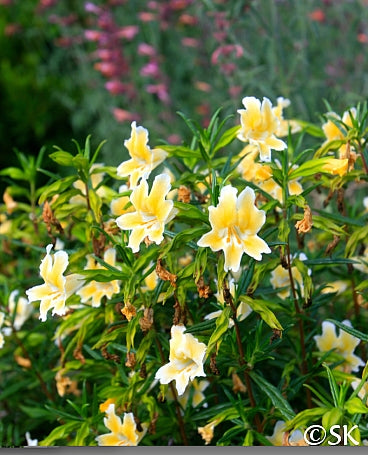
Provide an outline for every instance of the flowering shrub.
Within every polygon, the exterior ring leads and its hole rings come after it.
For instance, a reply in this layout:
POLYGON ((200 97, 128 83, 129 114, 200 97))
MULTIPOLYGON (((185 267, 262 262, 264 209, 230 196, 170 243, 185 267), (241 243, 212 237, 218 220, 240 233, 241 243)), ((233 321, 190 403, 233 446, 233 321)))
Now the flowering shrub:
POLYGON ((214 113, 206 129, 181 114, 193 137, 191 141, 177 145, 161 143, 151 147, 147 128, 133 120, 130 135, 123 143, 131 156, 117 167, 98 161, 102 145, 93 151, 88 136, 83 147, 75 141, 74 151, 57 148, 48 156, 59 167, 57 174, 43 167, 45 148, 36 159, 18 151, 19 166, 0 170, 6 188, 0 208, 1 271, 0 308, 1 445, 6 446, 38 445, 42 446, 151 445, 306 445, 302 432, 311 425, 347 425, 359 446, 368 439, 367 402, 367 248, 367 104, 359 104, 340 115, 331 111, 322 115, 319 126, 299 119, 284 119, 283 110, 290 101, 279 98, 275 107, 269 99, 245 96, 238 112, 223 118, 221 108, 214 113), (40 186, 40 175, 49 180, 40 186))

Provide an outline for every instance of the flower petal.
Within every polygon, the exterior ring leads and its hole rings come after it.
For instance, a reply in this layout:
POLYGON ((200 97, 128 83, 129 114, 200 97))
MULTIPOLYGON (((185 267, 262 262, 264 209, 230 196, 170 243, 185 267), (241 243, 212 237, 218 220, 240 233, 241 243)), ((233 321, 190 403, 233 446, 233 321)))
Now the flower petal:
POLYGON ((265 241, 256 235, 251 235, 244 239, 243 242, 244 250, 246 254, 252 257, 257 260, 262 260, 262 254, 265 253, 267 254, 272 252, 271 251, 269 247, 265 241))

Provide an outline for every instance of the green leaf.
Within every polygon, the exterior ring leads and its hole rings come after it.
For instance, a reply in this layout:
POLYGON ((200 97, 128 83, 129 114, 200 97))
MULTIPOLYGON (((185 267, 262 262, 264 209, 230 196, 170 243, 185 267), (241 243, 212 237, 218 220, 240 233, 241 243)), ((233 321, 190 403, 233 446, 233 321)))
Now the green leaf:
POLYGON ((231 143, 237 136, 238 132, 239 132, 240 128, 239 126, 235 126, 225 131, 224 133, 218 141, 213 151, 215 152, 231 143))
POLYGON ((12 179, 19 180, 26 180, 26 176, 24 172, 20 169, 15 167, 9 167, 0 171, 0 175, 7 176, 11 177, 12 179))
POLYGON ((68 189, 69 189, 72 184, 77 180, 78 180, 78 176, 74 175, 75 176, 68 176, 56 181, 49 185, 44 187, 44 190, 41 195, 39 199, 39 204, 43 204, 45 200, 49 199, 50 198, 56 194, 59 194, 68 189))
POLYGON ((264 393, 268 396, 272 403, 285 419, 285 420, 289 420, 295 418, 295 413, 286 399, 284 398, 279 390, 265 379, 253 371, 249 371, 249 375, 260 389, 262 393, 264 393))
POLYGON ((344 409, 350 414, 352 415, 357 414, 367 414, 368 412, 368 407, 364 405, 361 399, 357 397, 353 397, 346 401, 344 405, 344 409))
POLYGON ((73 166, 74 162, 73 163, 74 156, 71 154, 67 152, 60 150, 50 154, 49 157, 58 164, 64 166, 73 166))
POLYGON ((262 319, 266 322, 268 326, 274 329, 282 331, 284 329, 279 322, 275 315, 268 307, 269 303, 267 301, 259 299, 254 299, 248 296, 243 295, 239 297, 241 301, 249 305, 252 309, 254 311, 260 315, 262 319))
POLYGON ((328 366, 327 364, 323 363, 323 366, 326 370, 330 388, 332 398, 333 398, 334 405, 336 408, 340 406, 339 399, 339 391, 336 380, 331 370, 328 366))
POLYGON ((350 259, 340 258, 317 258, 315 259, 311 259, 303 261, 304 264, 310 266, 321 265, 325 266, 330 265, 353 264, 358 262, 350 259))
POLYGON ((202 156, 198 150, 194 150, 190 148, 185 146, 167 145, 160 145, 159 148, 169 153, 169 155, 174 156, 181 158, 189 158, 193 157, 198 159, 202 156))
POLYGON ((323 168, 330 159, 328 156, 323 158, 317 158, 307 161, 299 166, 299 167, 291 171, 289 175, 289 180, 296 179, 302 177, 307 177, 321 172, 325 173, 329 173, 323 168))
POLYGON ((329 318, 325 320, 331 322, 334 324, 342 330, 357 338, 361 340, 361 341, 368 342, 368 335, 359 331, 340 322, 329 318))
POLYGON ((180 219, 187 220, 192 223, 197 223, 198 221, 202 221, 208 224, 209 224, 208 216, 198 208, 193 205, 175 201, 173 206, 179 210, 179 212, 176 216, 176 218, 180 219))
POLYGON ((90 426, 89 422, 85 421, 78 430, 75 439, 74 438, 73 446, 79 447, 87 445, 84 443, 86 439, 90 433, 90 426))
POLYGON ((46 438, 39 442, 40 447, 41 446, 53 446, 56 440, 63 439, 71 435, 71 433, 77 429, 80 425, 80 421, 72 421, 58 427, 54 428, 51 432, 46 438))
POLYGON ((217 346, 217 351, 222 340, 224 335, 228 329, 230 316, 231 312, 231 307, 225 307, 220 316, 216 317, 216 324, 215 329, 212 334, 209 340, 207 347, 206 354, 206 358, 208 357, 214 347, 217 346))
POLYGON ((308 426, 311 424, 315 424, 318 419, 322 417, 327 411, 325 407, 316 407, 311 409, 307 409, 300 412, 294 417, 286 423, 286 430, 300 429, 301 427, 308 426))

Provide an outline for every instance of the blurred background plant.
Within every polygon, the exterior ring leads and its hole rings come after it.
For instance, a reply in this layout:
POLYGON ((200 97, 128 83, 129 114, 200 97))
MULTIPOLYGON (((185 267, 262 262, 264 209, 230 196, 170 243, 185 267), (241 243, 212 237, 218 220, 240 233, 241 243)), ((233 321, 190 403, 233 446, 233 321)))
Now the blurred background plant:
POLYGON ((364 98, 368 92, 366 48, 368 44, 368 6, 366 0, 311 0, 307 2, 255 0, 243 1, 208 0, 204 1, 182 0, 116 0, 88 2, 77 0, 62 1, 54 0, 0 0, 0 107, 1 111, 0 132, 2 143, 0 166, 15 163, 14 148, 36 155, 42 146, 69 146, 71 137, 82 141, 88 133, 96 144, 109 137, 102 154, 112 163, 118 164, 125 153, 122 140, 129 134, 131 121, 143 119, 154 139, 177 143, 189 136, 176 112, 180 110, 205 124, 219 104, 228 112, 234 112, 239 106, 239 97, 250 93, 255 96, 266 96, 274 100, 280 95, 293 101, 287 115, 315 121, 318 112, 325 112, 324 99, 328 99, 334 110, 338 112, 364 98))

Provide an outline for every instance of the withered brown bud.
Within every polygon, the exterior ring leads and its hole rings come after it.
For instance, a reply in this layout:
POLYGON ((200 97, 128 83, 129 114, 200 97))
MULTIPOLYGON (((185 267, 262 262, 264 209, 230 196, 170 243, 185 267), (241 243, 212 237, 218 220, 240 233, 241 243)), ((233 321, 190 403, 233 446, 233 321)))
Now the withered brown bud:
POLYGON ((170 284, 174 287, 176 287, 176 283, 177 275, 171 273, 163 267, 161 259, 158 259, 157 262, 156 268, 156 272, 159 278, 165 281, 170 281, 170 284))
POLYGON ((307 204, 304 209, 304 215, 303 219, 297 222, 296 221, 295 227, 297 230, 299 234, 309 232, 311 229, 313 224, 312 219, 312 215, 310 207, 307 204))
POLYGON ((191 193, 190 189, 183 185, 179 187, 178 192, 178 201, 185 203, 189 203, 191 199, 191 193))
POLYGON ((127 352, 125 364, 128 368, 134 369, 134 368, 136 364, 136 357, 134 352, 127 352))
POLYGON ((233 373, 232 376, 233 386, 232 390, 233 388, 234 393, 238 393, 238 392, 242 393, 246 393, 246 387, 243 383, 239 377, 236 373, 233 373))
POLYGON ((145 308, 143 317, 139 320, 139 323, 142 331, 145 332, 149 331, 152 326, 154 321, 153 316, 154 311, 153 310, 152 308, 145 308))

